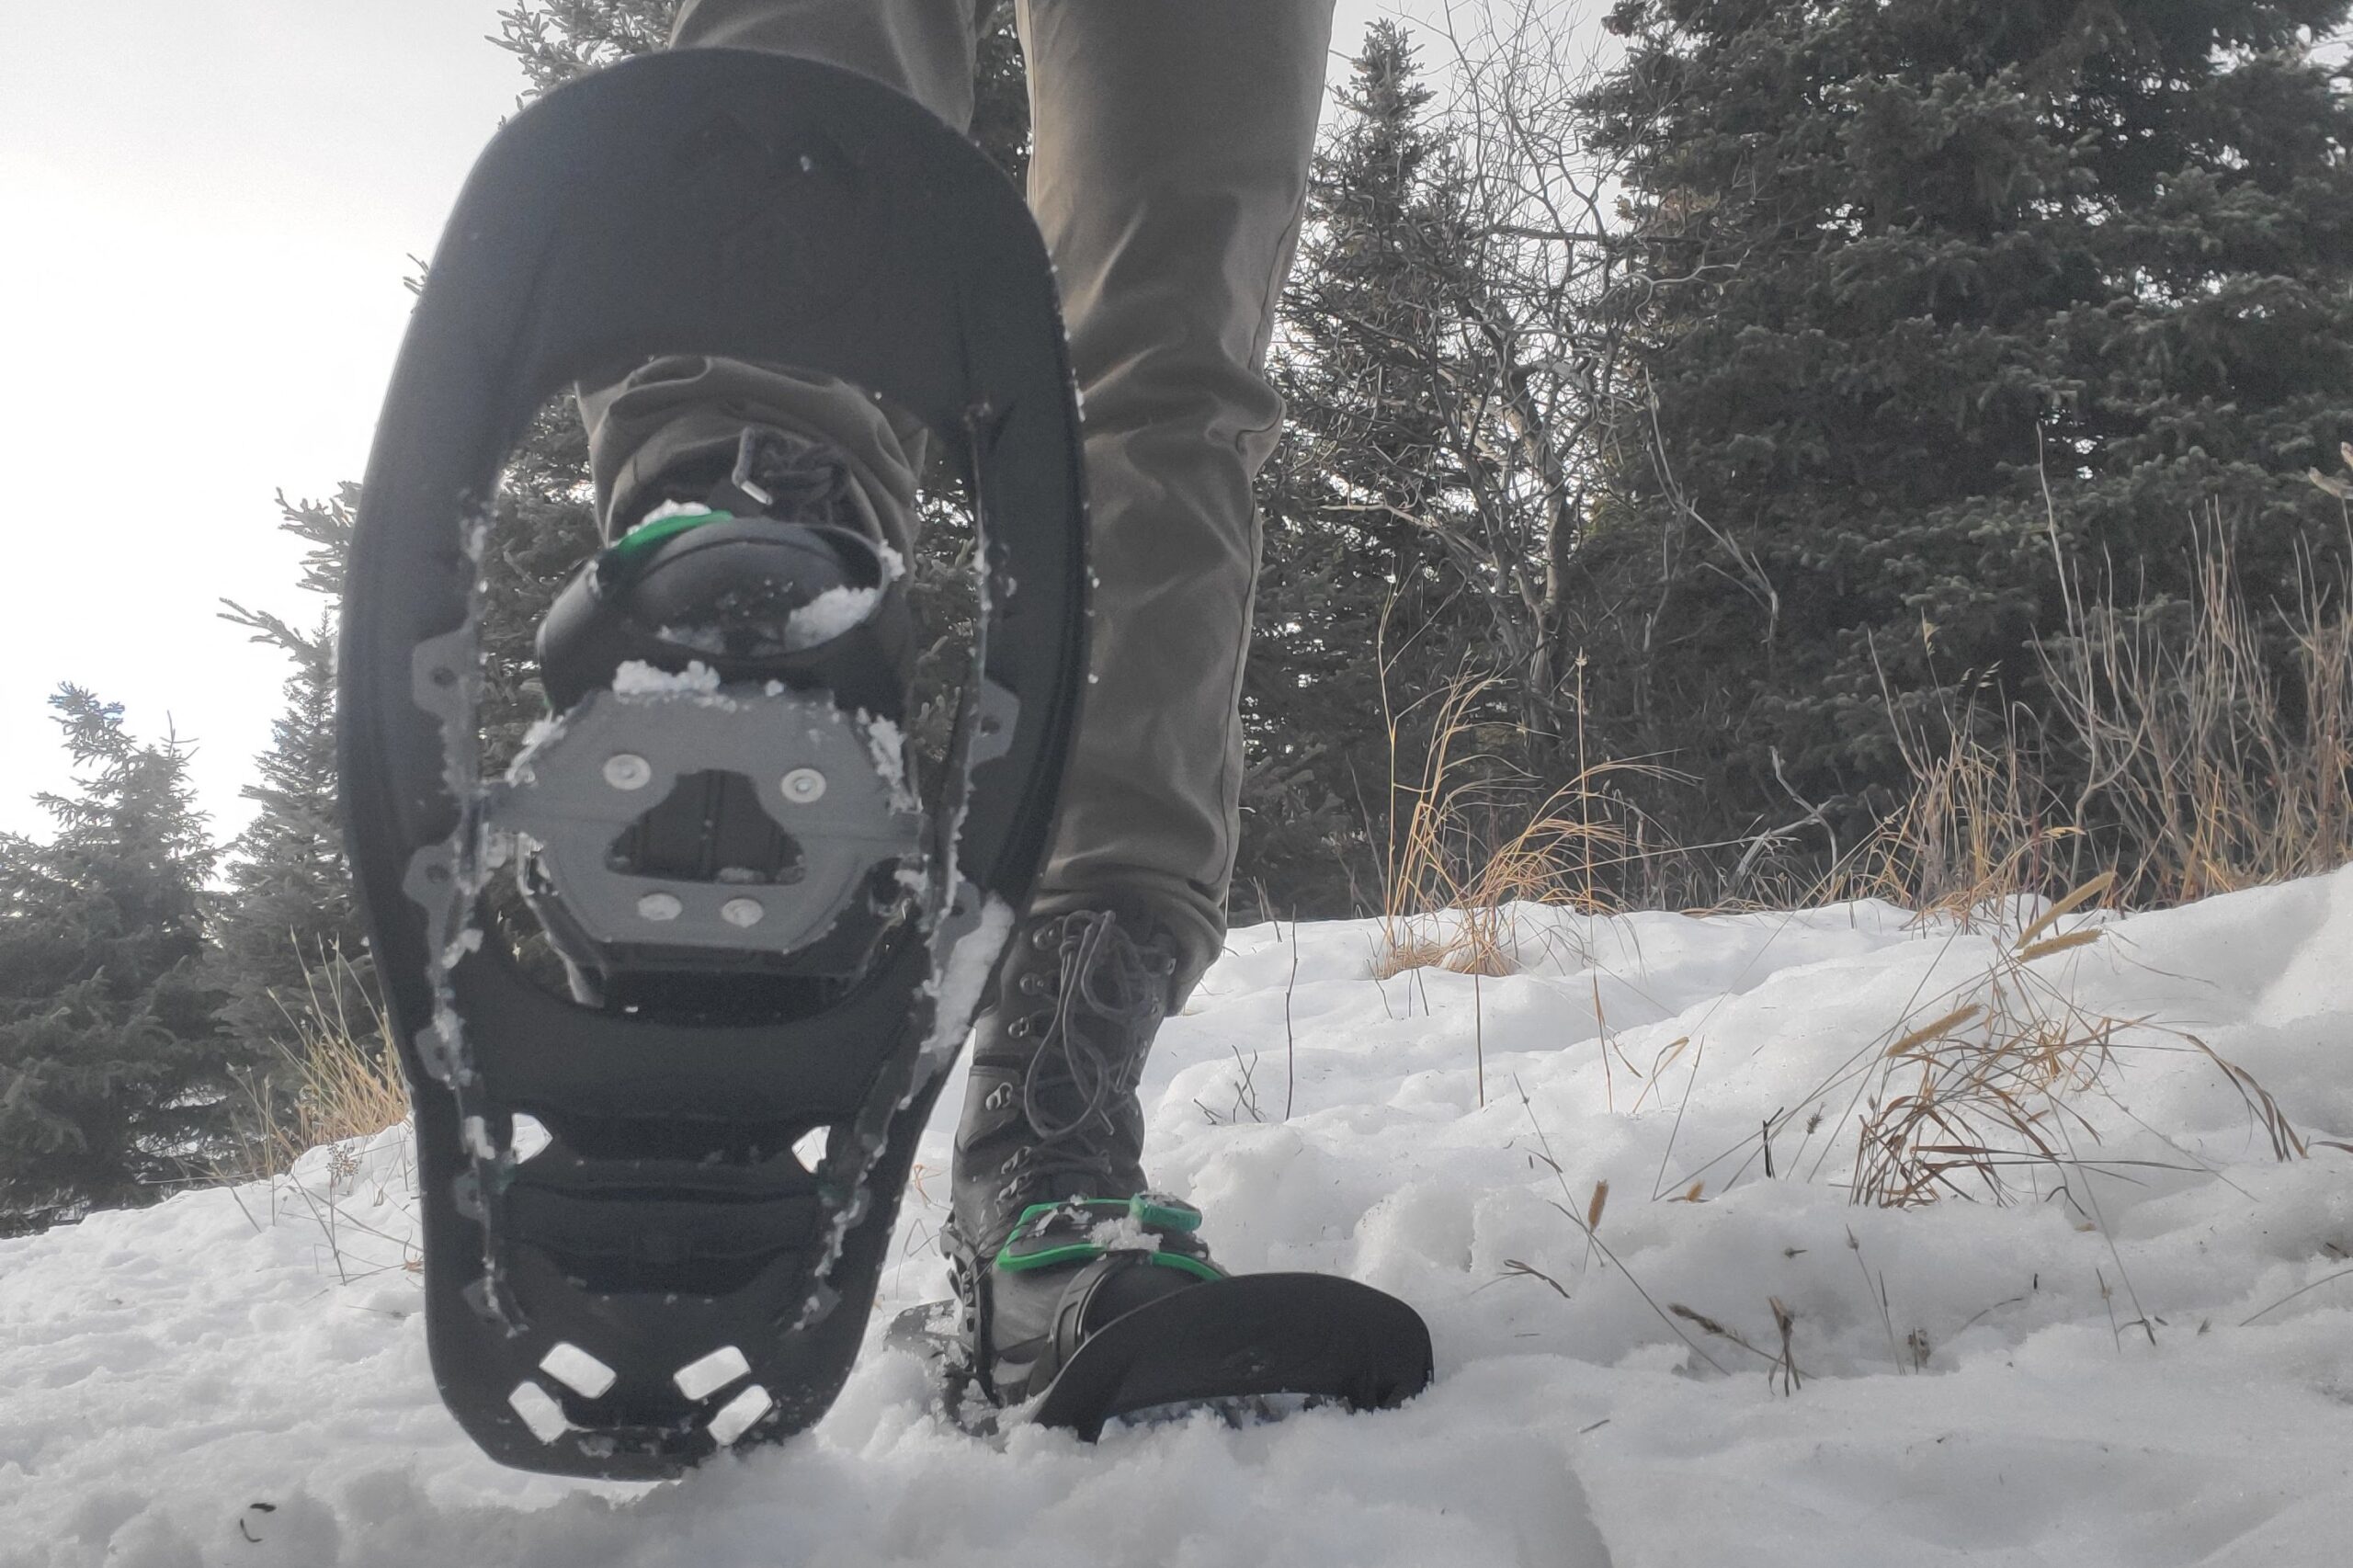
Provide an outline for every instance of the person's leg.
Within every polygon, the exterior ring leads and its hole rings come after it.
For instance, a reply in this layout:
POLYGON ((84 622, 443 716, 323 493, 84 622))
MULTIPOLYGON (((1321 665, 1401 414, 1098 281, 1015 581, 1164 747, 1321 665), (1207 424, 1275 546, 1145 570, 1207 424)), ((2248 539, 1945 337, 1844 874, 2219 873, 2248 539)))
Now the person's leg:
POLYGON ((834 64, 873 78, 909 97, 960 131, 970 125, 973 105, 975 0, 685 0, 673 28, 670 48, 730 47, 785 53, 834 64))
POLYGON ((1093 665, 1049 868, 977 1028, 952 1176, 952 1218, 943 1232, 973 1368, 1001 1402, 1032 1397, 1102 1322, 1215 1272, 1177 1205, 1125 1207, 1145 1184, 1139 1082, 1159 1023, 1220 950, 1235 846, 1242 752, 1237 704, 1258 557, 1252 477, 1272 451, 1281 408, 1262 367, 1299 223, 1325 70, 1333 0, 1019 0, 1032 108, 1031 206, 1056 265, 1083 407, 1093 571, 1093 665), (1149 1247, 1104 1256, 1097 1227, 1115 1212, 1153 1232, 1149 1247), (1065 1260, 1051 1267, 1006 1260, 1006 1246, 1065 1260))
MULTIPOLYGON (((665 660, 690 649, 737 659, 735 678, 787 673, 760 662, 793 649, 793 618, 833 587, 890 585, 891 556, 864 551, 834 530, 844 527, 909 557, 925 449, 920 421, 882 407, 861 388, 810 369, 697 354, 672 354, 641 364, 617 363, 575 388, 586 432, 600 528, 617 542, 666 501, 715 517, 653 537, 633 557, 624 591, 611 592, 606 556, 585 567, 559 596, 539 631, 540 673, 551 701, 562 707, 611 680, 614 659, 659 643, 665 660)), ((795 55, 872 77, 961 129, 972 114, 975 0, 684 0, 671 38, 672 48, 739 47, 795 55)), ((787 854, 746 779, 708 774, 654 803, 631 833, 630 869, 689 881, 707 880, 710 868, 781 874, 787 854)), ((912 650, 904 587, 879 597, 863 620, 826 641, 832 684, 845 704, 896 717, 911 674, 912 650)), ((615 1003, 701 986, 700 969, 683 959, 675 969, 550 927, 581 999, 615 1003)), ((844 925, 833 950, 854 958, 857 933, 844 925)), ((814 652, 798 650, 795 678, 810 678, 814 652)))
POLYGON ((1297 233, 1326 69, 1333 0, 1020 0, 1018 18, 1031 83, 1034 138, 1029 198, 1057 267, 1084 408, 1094 569, 1094 670, 1039 911, 1081 908, 1108 897, 1143 898, 1180 940, 1179 991, 1217 955, 1237 837, 1242 745, 1237 707, 1257 562, 1258 530, 1250 482, 1274 448, 1281 408, 1262 367, 1297 233))
MULTIPOLYGON (((608 385, 580 388, 579 400, 590 437, 591 466, 605 531, 615 538, 637 522, 656 496, 648 488, 659 476, 733 453, 746 426, 772 426, 817 438, 846 459, 858 507, 879 537, 903 552, 909 549, 921 452, 919 426, 888 416, 858 389, 831 378, 699 356, 674 356, 654 360, 608 385)), ((857 71, 908 96, 961 130, 972 113, 974 0, 687 0, 675 24, 671 48, 738 47, 793 54, 857 71)))
MULTIPOLYGON (((1273 449, 1280 405, 1261 372, 1275 305, 1295 239, 1327 54, 1332 0, 1021 0, 1019 18, 1033 91, 1031 203, 1057 266, 1083 397, 1095 570, 1094 667, 1056 842, 1036 906, 1043 913, 1139 898, 1181 939, 1180 988, 1217 954, 1237 834, 1241 743, 1237 707, 1258 548, 1250 480, 1273 449)), ((919 437, 838 382, 698 356, 660 360, 582 398, 608 533, 633 524, 652 477, 730 449, 746 424, 777 424, 838 448, 884 540, 906 547, 919 437)), ((688 0, 673 45, 759 47, 826 60, 884 81, 961 126, 972 114, 973 0, 688 0)))

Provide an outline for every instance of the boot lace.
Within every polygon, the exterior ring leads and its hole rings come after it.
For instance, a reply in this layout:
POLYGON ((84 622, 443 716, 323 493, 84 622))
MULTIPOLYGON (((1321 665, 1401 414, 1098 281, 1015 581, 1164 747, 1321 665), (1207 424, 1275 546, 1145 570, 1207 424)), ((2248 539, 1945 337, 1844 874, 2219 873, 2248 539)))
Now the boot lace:
POLYGON ((1119 1162, 1110 1141, 1120 1133, 1112 1111, 1140 1083, 1145 1052, 1139 1044, 1164 1015, 1174 958, 1131 940, 1110 911, 1079 911, 1039 927, 1029 938, 1042 951, 1051 942, 1059 947, 1059 966, 1052 974, 1024 974, 1018 987, 1048 1004, 1015 1020, 1009 1032, 1038 1040, 1023 1071, 1020 1089, 1023 1112, 1034 1138, 999 1168, 1010 1179, 999 1194, 1006 1201, 1061 1175, 1100 1176, 1119 1162), (1050 1097, 1078 1106, 1075 1111, 1058 1117, 1050 1097))

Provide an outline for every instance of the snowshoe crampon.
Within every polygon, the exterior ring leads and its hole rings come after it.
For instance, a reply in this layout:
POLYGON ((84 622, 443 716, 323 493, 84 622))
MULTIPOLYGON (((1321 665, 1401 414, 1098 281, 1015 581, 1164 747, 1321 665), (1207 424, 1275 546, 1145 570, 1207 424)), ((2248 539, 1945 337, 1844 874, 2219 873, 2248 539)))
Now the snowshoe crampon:
POLYGON ((512 119, 480 160, 444 236, 405 340, 369 466, 345 601, 340 671, 342 803, 350 855, 415 1105, 430 1351, 445 1402, 491 1456, 530 1470, 614 1477, 668 1475, 724 1447, 800 1431, 827 1409, 856 1357, 916 1138, 1044 854, 1085 669, 1083 501, 1076 416, 1049 264, 1019 197, 972 146, 915 105, 855 74, 779 56, 714 49, 636 59, 553 92, 512 119), (503 463, 545 401, 578 381, 680 352, 807 368, 843 378, 915 414, 957 458, 980 543, 974 643, 953 733, 926 800, 893 781, 871 726, 820 691, 769 685, 589 693, 508 772, 479 744, 481 551, 503 463), (798 876, 745 890, 650 876, 603 851, 644 801, 688 778, 740 779, 804 852, 798 876), (631 931, 659 924, 651 950, 699 958, 691 983, 591 1006, 533 979, 487 905, 494 884, 521 862, 552 863, 575 945, 627 953, 631 931), (873 909, 875 880, 901 891, 902 908, 835 947, 780 1004, 730 1006, 737 971, 787 966, 873 909), (518 1117, 546 1131, 545 1147, 517 1149, 518 1117))

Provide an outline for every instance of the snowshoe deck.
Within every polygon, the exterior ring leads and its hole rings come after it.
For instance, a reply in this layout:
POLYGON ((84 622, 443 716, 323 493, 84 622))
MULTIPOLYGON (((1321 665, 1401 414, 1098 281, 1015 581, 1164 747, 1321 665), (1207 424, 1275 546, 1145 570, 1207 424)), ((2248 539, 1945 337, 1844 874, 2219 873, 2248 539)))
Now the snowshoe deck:
POLYGON ((1426 1390, 1432 1376, 1432 1346, 1427 1326, 1410 1306, 1381 1291, 1350 1279, 1305 1272, 1234 1276, 1176 1291, 1115 1319, 1089 1335, 1040 1396, 1013 1410, 993 1410, 957 1369, 956 1304, 950 1301, 906 1310, 887 1334, 890 1344, 923 1357, 933 1370, 943 1413, 969 1430, 990 1433, 1009 1421, 1062 1428, 1093 1442, 1111 1420, 1170 1409, 1211 1407, 1243 1415, 1279 1413, 1279 1396, 1301 1396, 1307 1403, 1336 1403, 1354 1412, 1392 1408, 1426 1390))
MULTIPOLYGON (((1044 854, 1085 671, 1083 500, 1076 418, 1050 266, 1020 198, 970 144, 916 106, 855 74, 779 56, 712 49, 636 59, 552 92, 507 123, 477 165, 437 252, 381 419, 353 545, 340 651, 341 810, 415 1107, 423 1211, 428 1343, 445 1402, 493 1457, 527 1469, 620 1478, 668 1475, 728 1444, 784 1437, 824 1414, 854 1360, 916 1138, 1044 854), (503 462, 546 400, 575 382, 669 353, 725 355, 836 374, 917 414, 960 460, 983 549, 973 662, 941 779, 902 830, 897 807, 871 813, 919 893, 866 971, 799 1012, 581 1005, 529 979, 482 901, 527 830, 575 854, 604 831, 595 782, 545 777, 578 746, 544 748, 538 779, 500 780, 478 746, 480 553, 503 462), (517 1149, 518 1116, 547 1130, 543 1150, 517 1149)), ((855 737, 834 737, 798 763, 771 737, 746 751, 759 768, 857 767, 855 737)), ((608 779, 665 778, 687 762, 632 755, 608 779)), ((624 925, 643 890, 622 886, 600 923, 624 925)))

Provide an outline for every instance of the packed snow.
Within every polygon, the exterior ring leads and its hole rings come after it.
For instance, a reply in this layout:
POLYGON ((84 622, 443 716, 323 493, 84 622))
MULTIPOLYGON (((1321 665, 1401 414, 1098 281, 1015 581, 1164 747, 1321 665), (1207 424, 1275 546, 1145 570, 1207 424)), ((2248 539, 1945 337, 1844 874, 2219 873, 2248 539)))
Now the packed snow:
POLYGON ((646 661, 631 660, 620 664, 611 685, 616 693, 624 697, 712 696, 718 692, 722 680, 715 670, 699 661, 691 661, 685 671, 675 673, 665 671, 646 661))
POLYGON ((844 585, 827 588, 791 613, 787 621, 785 642, 788 651, 805 651, 836 638, 868 619, 881 597, 883 589, 844 585))
MULTIPOLYGON (((1337 1270, 1397 1293, 1428 1317, 1438 1351, 1436 1386, 1403 1411, 1232 1428, 1208 1417, 1111 1432, 1098 1447, 1030 1429, 993 1449, 934 1418, 915 1361, 873 1344, 831 1415, 813 1432, 657 1486, 568 1482, 504 1471, 478 1454, 439 1406, 426 1361, 405 1133, 315 1153, 278 1183, 201 1191, 0 1246, 0 1564, 993 1564, 1590 1565, 2322 1565, 2346 1562, 2353 1518, 2353 1184, 2352 870, 2137 917, 1920 919, 1880 903, 1718 916, 1512 911, 1508 974, 1478 978, 1429 967, 1376 980, 1379 922, 1247 927, 1163 1037, 1145 1085, 1157 1182, 1208 1211, 1204 1233, 1230 1268, 1337 1270), (1883 1131, 1938 1071, 1954 1122, 1859 1160, 1859 1132, 1878 1101, 1883 1131), (1853 1200, 1915 1178, 1942 1196, 1904 1208, 1853 1200), (1992 1088, 2018 1105, 2024 1130, 1989 1136, 1992 1088), (2014 1151, 1988 1170, 1949 1152, 1972 1143, 2014 1151), (2009 1058, 1961 1049, 1988 1039, 2028 1042, 2009 1058)), ((946 1113, 926 1138, 876 1321, 943 1290, 930 1240, 946 1199, 946 1113)))

